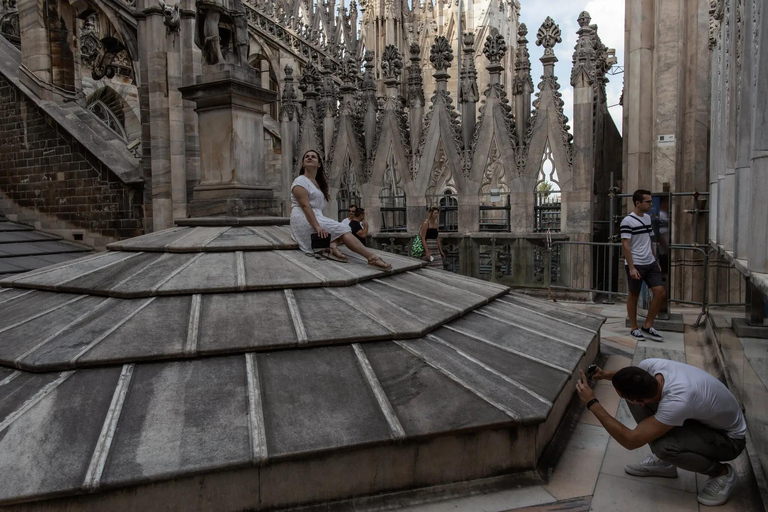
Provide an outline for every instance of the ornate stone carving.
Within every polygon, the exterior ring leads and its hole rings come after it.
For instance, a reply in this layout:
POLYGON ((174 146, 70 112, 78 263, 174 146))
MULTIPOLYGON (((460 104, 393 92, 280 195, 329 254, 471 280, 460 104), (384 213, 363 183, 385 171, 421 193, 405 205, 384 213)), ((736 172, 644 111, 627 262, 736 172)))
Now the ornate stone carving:
POLYGON ((720 26, 720 22, 723 16, 723 0, 710 0, 709 19, 709 48, 712 49, 717 43, 720 26))
POLYGON ((234 55, 228 51, 229 61, 241 66, 248 66, 249 40, 246 14, 241 0, 196 0, 195 44, 201 49, 204 62, 211 65, 227 61, 222 52, 220 30, 228 31, 233 41, 234 55))
POLYGON ((160 6, 162 10, 167 33, 178 33, 180 30, 180 1, 174 5, 167 5, 164 0, 158 0, 160 6))
POLYGON ((362 90, 368 92, 373 92, 375 98, 376 85, 374 77, 373 71, 375 67, 374 60, 374 55, 372 51, 366 51, 364 57, 365 65, 365 70, 363 78, 362 90))
POLYGON ((475 38, 473 33, 465 33, 463 37, 463 49, 465 57, 461 72, 461 86, 458 99, 459 103, 470 102, 477 102, 479 99, 479 95, 477 83, 477 72, 474 63, 474 46, 475 38))
POLYGON ((442 36, 435 37, 435 43, 432 45, 430 53, 430 61, 437 72, 444 72, 451 67, 451 63, 454 57, 453 55, 451 46, 446 37, 442 36))
POLYGON ((283 90, 281 101, 280 120, 293 121, 297 113, 296 102, 298 98, 298 95, 294 87, 293 69, 290 65, 286 65, 284 69, 285 75, 285 84, 283 90))
MULTIPOLYGON (((507 49, 506 43, 503 37, 495 27, 494 27, 486 38, 483 50, 484 54, 492 64, 498 64, 506 53, 507 49)), ((526 27, 523 23, 522 27, 526 27)))
POLYGON ((0 17, 0 34, 16 46, 20 48, 20 32, 19 15, 16 0, 3 0, 2 5, 2 17, 0 17))
POLYGON ((386 80, 399 80, 403 67, 402 58, 398 49, 393 45, 387 45, 384 50, 381 61, 381 67, 382 77, 386 80))
POLYGON ((591 18, 588 12, 582 11, 578 19, 578 22, 580 27, 577 32, 579 36, 573 56, 573 64, 570 83, 575 87, 580 85, 579 80, 583 75, 586 79, 586 83, 590 85, 594 84, 596 79, 597 53, 594 46, 595 40, 595 30, 589 25, 591 18))
POLYGON ((299 88, 305 96, 309 96, 316 97, 318 93, 317 88, 322 81, 318 68, 311 63, 307 64, 299 81, 299 88))
POLYGON ((341 66, 338 74, 341 79, 344 86, 354 88, 357 84, 359 72, 359 67, 356 59, 351 55, 347 55, 341 64, 341 66))
POLYGON ((422 70, 420 64, 420 46, 416 43, 412 43, 409 48, 411 65, 410 66, 408 77, 408 101, 411 106, 418 99, 423 107, 425 100, 423 86, 422 70))
POLYGON ((555 24, 554 20, 548 16, 538 30, 536 44, 538 46, 543 46, 545 50, 544 55, 547 56, 554 56, 553 47, 554 49, 555 44, 562 42, 561 33, 559 26, 555 24))
POLYGON ((517 43, 517 47, 515 63, 515 68, 516 74, 513 80, 512 89, 513 94, 518 95, 523 94, 526 84, 529 91, 533 92, 533 84, 530 73, 531 68, 530 55, 528 49, 528 41, 526 37, 528 32, 526 25, 522 22, 518 28, 517 43))

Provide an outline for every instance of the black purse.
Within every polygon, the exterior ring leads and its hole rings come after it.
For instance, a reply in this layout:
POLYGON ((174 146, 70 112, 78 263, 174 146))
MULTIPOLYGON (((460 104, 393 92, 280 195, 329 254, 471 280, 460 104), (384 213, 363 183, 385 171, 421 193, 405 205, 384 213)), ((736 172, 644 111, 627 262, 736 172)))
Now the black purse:
POLYGON ((311 233, 311 248, 314 250, 322 249, 326 249, 330 248, 331 239, 330 235, 325 237, 320 237, 315 233, 311 233))

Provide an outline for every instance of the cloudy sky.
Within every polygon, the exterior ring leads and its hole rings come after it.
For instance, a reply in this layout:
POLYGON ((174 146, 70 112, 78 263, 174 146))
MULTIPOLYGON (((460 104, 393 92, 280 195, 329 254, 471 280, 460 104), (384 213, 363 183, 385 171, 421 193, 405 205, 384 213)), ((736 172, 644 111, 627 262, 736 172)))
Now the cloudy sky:
MULTIPOLYGON (((533 78, 535 91, 542 72, 542 67, 539 59, 543 53, 543 49, 535 45, 536 33, 547 16, 551 16, 561 29, 563 42, 555 47, 555 52, 559 61, 555 67, 555 74, 559 79, 564 102, 564 110, 569 119, 573 120, 573 91, 570 85, 570 74, 573 52, 577 40, 578 18, 581 11, 587 10, 592 18, 592 24, 598 24, 598 33, 606 47, 615 48, 619 67, 624 65, 624 0, 521 0, 521 21, 528 26, 529 51, 531 55, 532 67, 531 74, 533 78)), ((621 94, 623 75, 609 76, 610 81, 607 86, 607 99, 610 112, 620 132, 622 109, 618 102, 621 94)))

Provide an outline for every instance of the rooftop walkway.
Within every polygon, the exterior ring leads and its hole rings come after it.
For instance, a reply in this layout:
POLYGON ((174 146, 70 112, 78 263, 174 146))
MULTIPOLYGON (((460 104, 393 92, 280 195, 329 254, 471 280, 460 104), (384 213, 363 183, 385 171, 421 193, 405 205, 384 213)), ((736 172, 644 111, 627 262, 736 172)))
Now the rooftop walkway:
MULTIPOLYGON (((723 506, 714 508, 699 505, 695 497, 706 480, 701 476, 683 470, 677 479, 633 477, 624 473, 624 464, 639 461, 650 452, 647 446, 634 451, 627 451, 611 438, 591 413, 579 405, 574 415, 563 425, 565 433, 560 440, 559 457, 554 460, 554 467, 543 469, 550 476, 545 483, 537 474, 527 479, 516 478, 489 480, 470 489, 466 487, 446 487, 428 496, 424 494, 353 503, 347 508, 341 506, 333 511, 350 511, 395 510, 381 505, 400 501, 398 510, 412 512, 562 512, 635 512, 661 511, 666 512, 753 512, 765 510, 756 478, 746 451, 733 462, 741 479, 729 501, 723 506)), ((571 308, 608 317, 601 330, 601 360, 605 368, 615 370, 650 357, 661 357, 683 362, 703 368, 719 377, 709 348, 704 342, 704 329, 693 329, 699 310, 691 308, 674 308, 674 312, 683 313, 686 322, 685 333, 664 332, 665 341, 661 343, 650 341, 638 343, 629 337, 624 325, 626 312, 623 302, 608 306, 599 305, 567 304, 571 308)), ((596 387, 596 394, 604 407, 627 426, 634 427, 635 423, 624 402, 619 400, 610 383, 601 381, 596 387)), ((742 314, 740 310, 724 311, 709 312, 717 323, 729 324, 727 317, 742 314)), ((747 347, 751 340, 741 340, 747 347)))

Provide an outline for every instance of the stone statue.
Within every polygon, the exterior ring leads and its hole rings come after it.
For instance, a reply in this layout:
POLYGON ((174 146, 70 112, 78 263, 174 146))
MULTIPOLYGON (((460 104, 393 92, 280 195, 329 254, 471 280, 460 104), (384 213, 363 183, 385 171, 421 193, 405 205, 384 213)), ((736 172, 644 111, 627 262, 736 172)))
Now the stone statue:
POLYGON ((248 36, 246 15, 241 0, 196 0, 196 10, 195 43, 202 51, 202 55, 206 64, 212 65, 224 62, 228 62, 242 66, 248 66, 249 40, 248 36), (232 52, 227 52, 227 60, 222 51, 222 45, 227 49, 231 48, 232 52))

